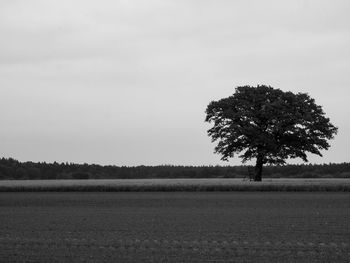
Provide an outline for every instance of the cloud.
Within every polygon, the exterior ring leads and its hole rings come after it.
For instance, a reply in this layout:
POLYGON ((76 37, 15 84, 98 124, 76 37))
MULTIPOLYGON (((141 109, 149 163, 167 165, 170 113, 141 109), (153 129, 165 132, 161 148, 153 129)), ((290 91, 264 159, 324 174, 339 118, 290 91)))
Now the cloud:
POLYGON ((287 90, 308 92, 320 102, 339 123, 340 128, 350 132, 350 127, 346 120, 341 118, 342 106, 336 101, 342 101, 350 83, 348 75, 350 55, 348 47, 350 43, 349 2, 340 0, 332 1, 202 1, 174 0, 128 1, 39 0, 27 1, 0 1, 0 99, 1 121, 8 125, 0 133, 9 140, 3 152, 19 154, 25 151, 24 160, 31 154, 43 159, 49 151, 45 146, 50 137, 58 152, 50 156, 63 159, 68 150, 60 147, 60 141, 67 139, 75 150, 71 158, 89 159, 93 162, 111 161, 113 154, 127 156, 123 160, 129 164, 141 162, 149 149, 153 146, 152 154, 146 156, 149 163, 169 162, 180 163, 186 155, 189 163, 217 163, 219 158, 212 155, 212 146, 205 133, 204 110, 208 102, 232 94, 234 86, 246 84, 267 84, 287 90), (37 152, 17 145, 16 151, 11 151, 11 143, 19 138, 30 144, 30 140, 35 138, 43 151, 37 152), (78 155, 82 142, 89 143, 102 150, 98 154, 78 155), (167 147, 173 151, 168 160, 159 152, 167 147), (108 153, 103 154, 103 147, 109 148, 108 153), (120 146, 113 149, 113 142, 120 146))

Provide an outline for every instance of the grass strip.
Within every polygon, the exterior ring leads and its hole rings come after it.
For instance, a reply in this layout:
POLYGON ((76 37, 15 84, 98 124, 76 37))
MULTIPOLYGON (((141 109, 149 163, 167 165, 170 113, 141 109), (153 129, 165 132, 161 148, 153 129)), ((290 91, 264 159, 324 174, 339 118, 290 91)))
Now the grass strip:
POLYGON ((206 179, 198 180, 194 179, 188 180, 184 179, 168 180, 156 179, 158 180, 148 179, 142 180, 62 180, 14 181, 0 182, 0 192, 149 192, 202 191, 212 192, 215 191, 268 191, 291 192, 297 192, 301 191, 306 192, 350 192, 350 179, 332 180, 313 180, 297 179, 293 180, 273 179, 261 182, 244 182, 241 180, 235 180, 215 179, 217 180, 206 179))

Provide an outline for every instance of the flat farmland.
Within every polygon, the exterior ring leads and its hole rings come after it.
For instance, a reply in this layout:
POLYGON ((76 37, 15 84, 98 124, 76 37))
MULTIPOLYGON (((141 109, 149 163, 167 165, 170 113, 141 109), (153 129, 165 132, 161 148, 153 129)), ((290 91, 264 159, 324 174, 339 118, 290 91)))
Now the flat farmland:
POLYGON ((0 262, 349 262, 350 254, 350 194, 341 192, 155 192, 16 192, 5 192, 0 194, 0 262))
POLYGON ((201 179, 97 179, 75 180, 0 180, 0 192, 7 192, 12 191, 16 192, 25 191, 32 191, 36 192, 41 191, 76 191, 80 192, 85 191, 117 191, 121 192, 126 191, 345 191, 350 192, 350 178, 328 178, 306 179, 265 179, 261 182, 246 181, 241 178, 220 178, 206 179, 201 179))

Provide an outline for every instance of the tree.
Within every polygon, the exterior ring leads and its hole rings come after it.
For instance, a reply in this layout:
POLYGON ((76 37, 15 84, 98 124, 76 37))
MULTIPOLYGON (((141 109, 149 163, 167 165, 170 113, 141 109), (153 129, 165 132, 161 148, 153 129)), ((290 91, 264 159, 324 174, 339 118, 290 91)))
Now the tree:
POLYGON ((314 99, 310 98, 307 93, 297 93, 287 92, 264 85, 258 85, 257 87, 247 86, 237 87, 233 95, 218 101, 212 101, 207 107, 205 121, 215 125, 207 131, 213 142, 218 141, 215 152, 222 155, 222 160, 227 160, 238 153, 243 163, 256 157, 255 174, 254 181, 262 181, 262 169, 264 164, 285 164, 286 158, 299 158, 308 163, 306 152, 322 156, 320 150, 327 150, 330 146, 326 140, 332 139, 337 132, 337 128, 331 124, 329 118, 325 117, 322 107, 316 104, 314 99))

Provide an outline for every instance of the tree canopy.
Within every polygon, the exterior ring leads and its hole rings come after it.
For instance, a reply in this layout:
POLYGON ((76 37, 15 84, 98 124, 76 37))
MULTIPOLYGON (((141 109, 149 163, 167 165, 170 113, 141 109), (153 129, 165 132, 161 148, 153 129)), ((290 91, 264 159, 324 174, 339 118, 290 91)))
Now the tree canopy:
POLYGON ((328 142, 337 133, 337 129, 325 115, 321 106, 317 105, 314 100, 306 93, 298 93, 286 92, 263 84, 256 87, 246 86, 237 87, 233 95, 218 101, 212 101, 207 107, 205 121, 214 124, 208 131, 208 135, 212 137, 212 141, 219 141, 214 151, 222 155, 222 160, 227 160, 238 153, 243 162, 256 158, 255 175, 254 180, 261 181, 261 177, 263 164, 284 164, 287 158, 300 158, 307 163, 307 152, 321 156, 321 150, 327 150, 330 146, 328 142))
MULTIPOLYGON (((171 165, 149 166, 122 166, 108 165, 104 166, 96 164, 58 163, 35 162, 29 161, 25 162, 21 162, 12 158, 0 158, 0 180, 9 180, 18 179, 22 180, 51 179, 132 179, 159 178, 222 178, 241 178, 245 176, 247 171, 247 166, 242 165, 236 166, 177 166, 171 165)), ((271 165, 264 166, 264 175, 270 178, 350 178, 350 163, 330 163, 328 164, 294 164, 281 166, 271 165)))

